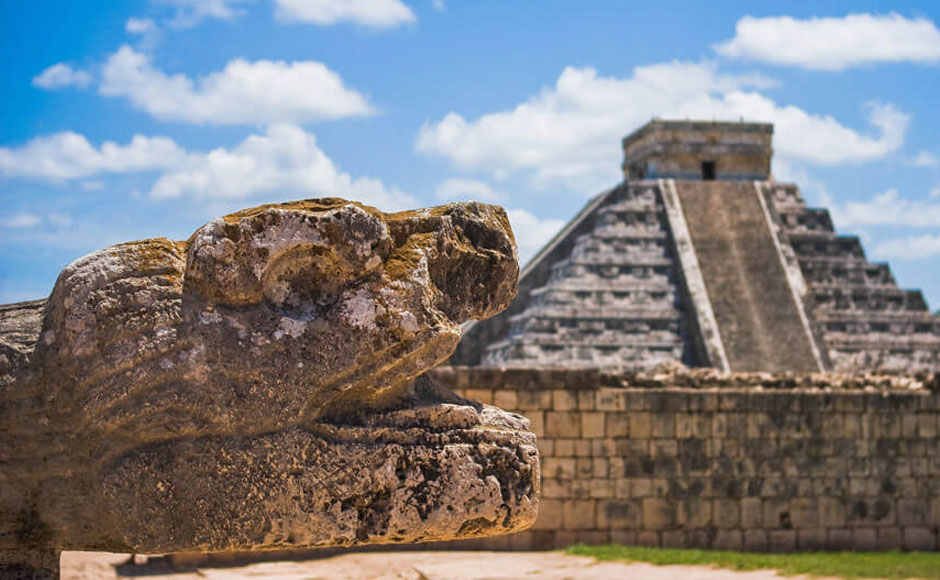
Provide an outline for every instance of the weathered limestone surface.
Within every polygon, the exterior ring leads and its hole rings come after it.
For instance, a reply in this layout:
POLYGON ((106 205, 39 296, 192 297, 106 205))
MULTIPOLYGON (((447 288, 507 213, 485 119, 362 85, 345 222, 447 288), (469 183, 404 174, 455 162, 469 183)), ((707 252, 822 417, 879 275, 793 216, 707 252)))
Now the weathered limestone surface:
POLYGON ((459 323, 491 316, 505 308, 516 292, 518 270, 514 240, 503 210, 482 204, 463 203, 391 215, 337 198, 257 207, 214 220, 180 243, 161 238, 116 245, 79 259, 62 271, 49 300, 0 307, 0 571, 4 578, 53 576, 58 549, 94 549, 130 552, 255 549, 437 540, 510 532, 530 525, 537 512, 539 469, 536 442, 525 418, 455 397, 421 375, 451 355, 460 337, 459 323))

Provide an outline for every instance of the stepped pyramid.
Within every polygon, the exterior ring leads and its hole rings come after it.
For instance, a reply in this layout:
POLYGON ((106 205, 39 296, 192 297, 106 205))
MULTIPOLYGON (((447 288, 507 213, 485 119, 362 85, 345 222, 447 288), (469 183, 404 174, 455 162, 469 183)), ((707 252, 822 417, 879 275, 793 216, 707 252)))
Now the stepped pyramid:
POLYGON ((887 264, 868 262, 857 237, 836 235, 828 211, 807 207, 796 185, 775 183, 770 176, 772 124, 653 120, 623 140, 625 181, 595 197, 521 272, 518 297, 506 312, 487 321, 469 324, 452 363, 466 365, 540 367, 612 367, 648 369, 668 360, 729 371, 786 371, 893 372, 940 371, 940 316, 931 314, 920 291, 898 289, 887 264))

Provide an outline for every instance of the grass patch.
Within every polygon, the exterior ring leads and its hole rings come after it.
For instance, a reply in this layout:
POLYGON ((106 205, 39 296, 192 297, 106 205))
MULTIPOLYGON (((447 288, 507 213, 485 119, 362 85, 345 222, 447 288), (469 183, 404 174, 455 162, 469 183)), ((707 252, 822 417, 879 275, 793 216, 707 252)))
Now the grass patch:
POLYGON ((834 576, 848 579, 863 578, 903 579, 911 578, 926 579, 940 579, 940 553, 922 552, 821 552, 782 554, 744 553, 738 552, 677 549, 665 549, 611 545, 595 546, 577 545, 566 549, 567 554, 588 556, 604 561, 637 561, 660 565, 701 565, 740 570, 775 569, 782 575, 804 574, 818 576, 834 576))

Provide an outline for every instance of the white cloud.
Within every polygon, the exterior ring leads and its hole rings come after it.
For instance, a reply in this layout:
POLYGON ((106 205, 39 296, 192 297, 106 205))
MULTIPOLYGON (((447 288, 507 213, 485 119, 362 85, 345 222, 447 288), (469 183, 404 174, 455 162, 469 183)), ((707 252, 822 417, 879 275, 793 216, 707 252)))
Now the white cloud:
POLYGON ((199 198, 241 199, 259 195, 285 194, 292 198, 315 196, 338 196, 356 200, 385 209, 403 209, 416 205, 416 199, 396 188, 386 188, 380 180, 366 177, 353 178, 350 174, 340 171, 331 160, 317 145, 314 135, 294 125, 273 125, 262 135, 251 135, 233 148, 219 148, 206 153, 191 153, 183 163, 162 175, 152 187, 150 195, 158 199, 176 198, 187 195, 199 198))
POLYGON ((868 107, 869 120, 878 132, 868 136, 845 126, 831 117, 811 114, 792 106, 780 106, 766 96, 748 89, 767 87, 767 79, 757 76, 732 76, 719 74, 713 64, 672 62, 637 67, 629 78, 601 77, 591 68, 566 67, 553 86, 508 110, 485 114, 470 121, 453 111, 437 122, 423 125, 414 144, 418 151, 447 157, 460 169, 489 171, 496 179, 520 171, 532 176, 536 184, 555 182, 590 193, 620 179, 620 138, 653 117, 765 121, 775 123, 774 150, 783 159, 828 164, 868 161, 885 155, 901 147, 909 117, 890 105, 874 104, 868 107))
MULTIPOLYGON (((188 152, 168 138, 136 136, 125 146, 106 141, 97 149, 81 134, 67 132, 36 138, 19 148, 0 148, 0 175, 54 181, 82 178, 109 173, 155 172, 159 175, 150 190, 150 197, 157 199, 167 199, 188 196, 202 200, 239 201, 250 198, 257 202, 259 197, 274 199, 337 196, 356 200, 388 210, 398 210, 419 205, 415 198, 397 188, 388 188, 378 179, 352 176, 339 170, 334 163, 318 146, 314 135, 294 125, 271 125, 264 134, 253 134, 232 148, 221 147, 207 152, 188 152)), ((92 190, 98 186, 95 181, 84 181, 81 187, 92 190)), ((50 221, 61 224, 68 216, 57 221, 50 216, 50 221)))
POLYGON ((0 147, 0 175, 11 177, 21 177, 55 181, 87 177, 102 173, 122 173, 154 170, 170 167, 180 162, 186 155, 185 151, 169 138, 135 135, 126 146, 106 141, 96 148, 82 135, 72 132, 62 132, 51 135, 36 137, 22 146, 13 148, 0 147))
POLYGON ((446 9, 444 0, 432 0, 432 4, 435 9, 439 11, 443 11, 446 9))
POLYGON ((849 67, 872 63, 902 62, 925 63, 940 63, 940 32, 932 21, 922 18, 908 19, 898 14, 874 15, 865 13, 848 15, 841 18, 813 18, 801 20, 786 16, 760 18, 745 16, 736 23, 734 38, 715 46, 715 50, 726 57, 755 60, 781 65, 795 66, 816 70, 842 70, 849 67))
POLYGON ((175 14, 166 22, 171 26, 178 28, 188 28, 198 24, 205 19, 212 19, 231 20, 245 13, 237 8, 238 4, 253 1, 251 0, 157 0, 156 3, 170 6, 175 8, 175 14))
POLYGON ((541 219, 523 209, 508 209, 507 214, 514 233, 519 252, 519 263, 525 265, 565 224, 564 220, 552 219, 541 219))
POLYGON ((488 184, 481 181, 463 178, 452 178, 439 183, 434 190, 435 197, 440 200, 475 200, 493 203, 501 201, 504 197, 502 194, 495 190, 488 184))
POLYGON ((21 212, 5 218, 0 219, 0 223, 3 227, 16 229, 23 228, 29 228, 37 225, 42 222, 42 218, 36 215, 26 212, 21 212))
MULTIPOLYGON (((867 201, 848 201, 840 205, 836 204, 830 208, 833 218, 840 227, 865 226, 886 226, 940 228, 940 202, 933 202, 922 200, 912 200, 900 197, 897 189, 891 189, 879 194, 867 201)), ((933 199, 932 195, 927 199, 933 199)))
POLYGON ((416 21, 416 17, 409 7, 399 0, 276 0, 275 17, 282 22, 298 22, 322 25, 330 25, 345 21, 376 29, 390 28, 416 21))
POLYGON ((911 160, 912 164, 919 167, 932 168, 940 167, 940 158, 930 152, 922 150, 911 160))
POLYGON ((139 37, 139 47, 145 51, 150 51, 154 49, 162 39, 162 31, 152 19, 148 18, 129 18, 125 24, 125 31, 129 34, 139 37))
POLYGON ((48 90, 56 90, 74 86, 81 89, 87 88, 92 80, 91 75, 86 71, 78 69, 73 69, 69 64, 63 63, 57 63, 47 68, 38 75, 32 79, 32 85, 41 88, 48 90))
POLYGON ((876 245, 873 252, 881 258, 901 260, 925 258, 940 255, 940 234, 936 235, 926 234, 886 240, 876 245))
POLYGON ((101 180, 89 180, 88 181, 84 181, 80 184, 83 190, 88 191, 98 191, 104 188, 104 184, 101 180))
POLYGON ((300 61, 291 62, 262 60, 251 62, 241 59, 231 60, 223 70, 209 74, 194 81, 183 74, 170 76, 152 66, 149 57, 125 45, 109 58, 104 67, 99 91, 102 95, 127 97, 135 107, 160 119, 199 123, 226 124, 262 124, 284 122, 302 122, 374 114, 374 110, 363 95, 345 86, 340 76, 320 62, 300 61))

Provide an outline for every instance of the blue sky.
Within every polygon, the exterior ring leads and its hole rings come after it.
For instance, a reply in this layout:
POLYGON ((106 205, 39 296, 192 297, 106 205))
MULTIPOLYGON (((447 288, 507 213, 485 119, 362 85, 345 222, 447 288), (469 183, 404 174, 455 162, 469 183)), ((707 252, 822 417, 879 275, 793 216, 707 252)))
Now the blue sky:
POLYGON ((233 0, 46 1, 0 2, 0 303, 48 295, 60 268, 83 254, 111 243, 156 236, 182 239, 207 220, 228 211, 267 202, 329 195, 358 199, 387 210, 432 205, 457 198, 498 202, 509 210, 523 258, 530 256, 593 195, 619 181, 619 139, 653 116, 756 120, 776 123, 774 176, 800 185, 810 205, 829 205, 839 232, 860 234, 870 259, 889 262, 901 286, 923 289, 932 309, 940 307, 940 59, 940 7, 937 3, 745 2, 572 2, 517 2, 437 0, 233 0))

